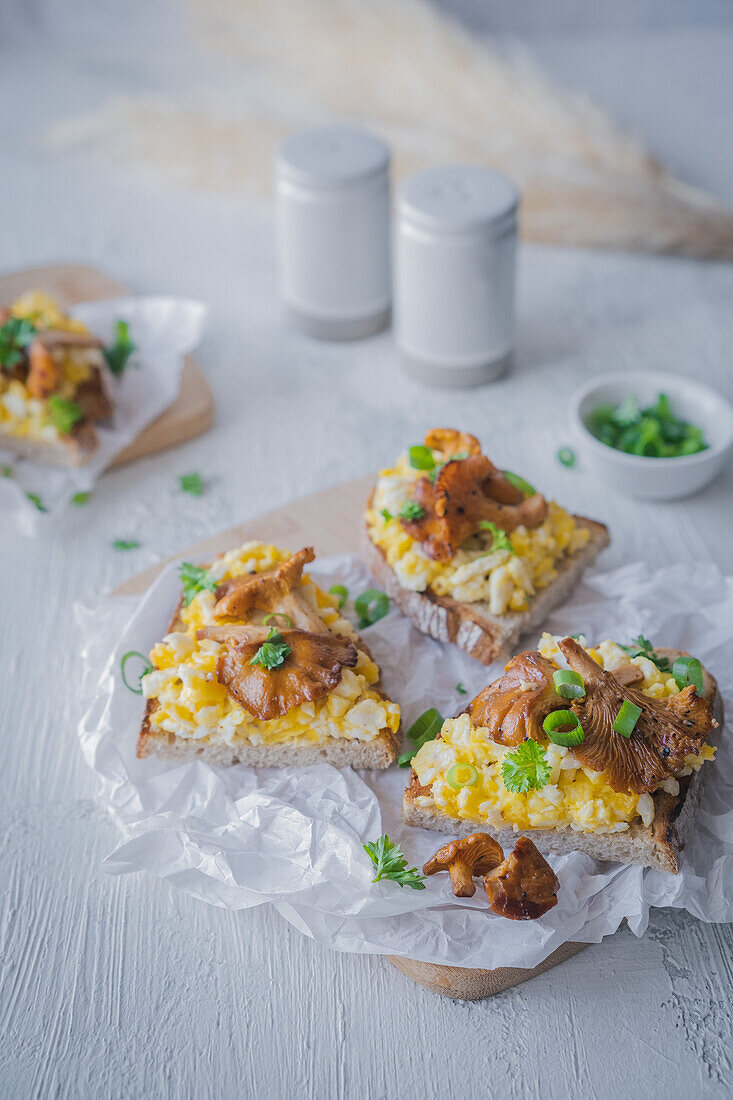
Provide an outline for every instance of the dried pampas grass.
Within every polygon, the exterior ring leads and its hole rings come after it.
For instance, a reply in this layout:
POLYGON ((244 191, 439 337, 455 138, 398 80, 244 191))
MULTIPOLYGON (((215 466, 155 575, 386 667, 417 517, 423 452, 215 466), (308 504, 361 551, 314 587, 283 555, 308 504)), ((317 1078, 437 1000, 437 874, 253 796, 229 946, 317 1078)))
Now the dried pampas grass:
POLYGON ((58 146, 91 149, 96 155, 149 168, 182 185, 256 195, 270 193, 273 151, 284 132, 319 121, 352 118, 378 129, 395 149, 395 177, 427 164, 468 161, 493 165, 514 177, 523 189, 522 229, 525 239, 544 242, 680 253, 706 257, 733 257, 733 215, 704 193, 675 181, 634 141, 585 100, 554 89, 526 56, 507 61, 421 0, 188 0, 207 52, 231 63, 216 67, 216 86, 188 93, 187 103, 147 97, 117 100, 88 115, 58 123, 49 137, 58 146))

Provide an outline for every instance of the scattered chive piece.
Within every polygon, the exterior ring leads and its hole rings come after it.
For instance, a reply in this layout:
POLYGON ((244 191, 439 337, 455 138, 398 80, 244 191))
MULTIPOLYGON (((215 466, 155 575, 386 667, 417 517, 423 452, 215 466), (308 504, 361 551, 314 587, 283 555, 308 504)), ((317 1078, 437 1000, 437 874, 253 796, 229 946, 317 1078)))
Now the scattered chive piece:
POLYGON ((573 450, 565 447, 560 449, 557 453, 557 457, 561 464, 567 467, 571 467, 575 465, 576 457, 573 450))
POLYGON ((140 543, 136 540, 126 540, 118 538, 111 543, 113 548, 123 551, 135 549, 140 547, 140 543))
POLYGON ((338 609, 341 610, 344 606, 348 598, 348 589, 344 586, 340 584, 336 584, 329 589, 329 593, 338 597, 338 609))
POLYGON ((416 521, 421 519, 425 514, 425 509, 418 503, 414 501, 407 501, 401 506, 399 514, 400 518, 409 521, 416 521))
POLYGON ((43 503, 41 498, 38 494, 30 492, 26 492, 26 497, 36 508, 40 512, 45 513, 49 511, 43 503))
POLYGON ((49 414, 49 419, 52 425, 63 435, 70 434, 75 425, 83 418, 83 410, 77 402, 65 399, 57 395, 51 395, 48 400, 49 414))
POLYGON ((586 425, 591 433, 600 441, 617 450, 644 457, 679 457, 697 453, 708 448, 701 428, 677 417, 673 412, 669 399, 666 394, 660 393, 655 404, 642 409, 634 396, 628 395, 618 406, 611 403, 599 405, 591 412, 586 425))
POLYGON ((461 681, 456 684, 456 690, 459 694, 464 695, 468 693, 466 688, 461 681))
POLYGON ((422 471, 429 471, 434 469, 436 463, 430 448, 425 445, 415 445, 409 448, 409 460, 410 466, 414 469, 422 471))
POLYGON ((620 709, 612 725, 612 730, 629 740, 643 709, 628 700, 624 700, 620 709))
POLYGON ((12 466, 8 465, 2 465, 0 468, 0 476, 7 478, 12 478, 13 474, 13 470, 12 466))
POLYGON ((287 614, 282 612, 274 612, 272 613, 267 613, 262 620, 262 625, 267 625, 270 621, 278 618, 284 620, 284 622, 286 629, 291 629, 293 625, 291 617, 287 614))
POLYGON ((585 738, 584 730, 577 716, 571 710, 559 710, 550 713, 543 721, 543 728, 551 742, 562 747, 572 747, 581 744, 585 738))
POLYGON ((419 716, 407 731, 406 735, 408 739, 413 741, 416 749, 403 753, 397 760, 399 767, 406 767, 410 765, 414 756, 421 747, 427 742, 435 739, 442 727, 444 720, 437 708, 430 708, 419 716))
POLYGON ((391 512, 386 508, 381 509, 381 514, 384 520, 388 523, 394 518, 391 512))
POLYGON ((572 699, 578 699, 583 697, 586 693, 584 681, 581 675, 574 671, 567 669, 558 669, 553 674, 553 680, 555 692, 563 698, 572 699))
POLYGON ((366 843, 362 846, 374 865, 377 873, 372 881, 377 882, 383 879, 390 879, 398 883, 400 887, 408 886, 414 889, 425 889, 424 878, 415 867, 407 869, 407 863, 404 853, 400 847, 389 840, 388 836, 384 834, 375 841, 366 843))
POLYGON ((694 686, 698 695, 703 695, 704 687, 701 662, 697 658, 691 657, 681 657, 676 660, 672 669, 672 674, 678 686, 682 689, 690 684, 694 686))
POLYGON ((138 651, 129 651, 123 655, 120 663, 122 679, 126 687, 135 694, 142 695, 142 687, 139 682, 144 677, 154 670, 152 665, 144 655, 138 651), (144 666, 138 678, 138 687, 133 687, 128 681, 126 675, 126 667, 128 660, 132 657, 138 657, 144 662, 144 666))
POLYGON ((179 479, 180 487, 182 491, 195 496, 203 495, 204 487, 202 478, 199 472, 194 472, 189 474, 181 475, 179 479))
POLYGON ((72 504, 77 505, 82 505, 86 504, 89 500, 91 496, 91 491, 82 491, 84 492, 79 492, 73 495, 71 499, 72 504))
POLYGON ((450 768, 446 776, 447 782, 453 789, 458 790, 475 785, 478 779, 479 774, 476 767, 468 763, 457 763, 450 768))
POLYGON ((536 495, 536 489, 527 481, 518 475, 510 471, 504 470, 504 477, 507 481, 526 495, 536 495))
POLYGON ((515 554, 511 541, 506 531, 491 521, 486 520, 482 520, 479 525, 481 529, 490 532, 493 537, 492 543, 490 548, 492 552, 504 550, 511 554, 515 554))
POLYGON ((400 755, 397 759, 397 763, 400 768, 402 768, 410 766, 415 752, 414 750, 410 750, 400 755))
POLYGON ((365 591, 355 600, 354 605, 356 612, 360 616, 359 629, 363 629, 379 620, 388 613, 390 605, 389 597, 384 592, 371 588, 365 591))
POLYGON ((501 767, 501 773, 506 789, 512 793, 525 793, 531 789, 540 789, 548 783, 552 770, 543 747, 533 740, 529 739, 524 741, 514 750, 504 755, 501 767))
POLYGON ((279 668, 292 651, 290 646, 282 640, 282 635, 275 629, 271 627, 266 641, 261 645, 250 661, 249 665, 258 665, 269 670, 279 668))
POLYGON ((189 606, 192 601, 199 592, 206 591, 214 592, 220 584, 215 578, 211 577, 206 569, 195 565, 189 562, 182 562, 179 568, 179 575, 182 585, 185 606, 189 606))
POLYGON ((114 343, 109 347, 103 349, 103 354, 111 372, 117 376, 122 375, 130 357, 136 349, 136 345, 130 339, 128 322, 120 319, 116 322, 114 343))

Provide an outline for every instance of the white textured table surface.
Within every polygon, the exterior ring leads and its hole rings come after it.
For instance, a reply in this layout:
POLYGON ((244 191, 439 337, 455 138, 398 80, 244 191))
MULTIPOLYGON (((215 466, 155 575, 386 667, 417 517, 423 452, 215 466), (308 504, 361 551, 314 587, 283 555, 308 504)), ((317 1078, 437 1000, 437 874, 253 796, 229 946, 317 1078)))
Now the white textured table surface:
MULTIPOLYGON (((99 867, 115 840, 75 741, 78 643, 70 612, 74 599, 102 590, 204 535, 317 488, 371 470, 433 423, 459 424, 479 434, 497 461, 519 470, 573 508, 607 520, 615 538, 602 566, 643 557, 655 563, 701 559, 733 567, 732 471, 694 501, 645 507, 607 494, 580 469, 566 471, 552 457, 568 438, 563 411, 571 389, 593 371, 647 364, 701 375, 732 397, 733 270, 724 266, 534 249, 521 256, 519 365, 511 378, 471 394, 426 391, 400 377, 389 335, 345 348, 312 343, 284 329, 277 303, 269 210, 251 210, 235 200, 185 194, 50 155, 36 140, 43 125, 113 86, 133 88, 141 77, 129 53, 96 66, 88 41, 75 42, 58 13, 53 26, 66 44, 57 49, 47 35, 51 4, 37 25, 0 60, 0 208, 3 212, 1 264, 8 268, 75 258, 97 264, 136 288, 198 295, 211 303, 210 327, 199 354, 219 404, 215 430, 198 441, 105 476, 90 503, 33 541, 0 524, 3 608, 0 654, 3 765, 0 778, 0 1096, 368 1097, 537 1096, 723 1096, 731 1090, 731 930, 658 911, 641 941, 624 931, 522 987, 480 1004, 456 1004, 436 999, 377 958, 341 956, 316 946, 264 908, 236 915, 208 908, 149 878, 109 878, 99 867), (209 491, 199 500, 176 492, 176 475, 196 468, 206 476, 209 491), (141 549, 122 555, 109 545, 114 537, 139 538, 141 549)), ((173 49, 166 56, 160 81, 184 82, 173 49)))

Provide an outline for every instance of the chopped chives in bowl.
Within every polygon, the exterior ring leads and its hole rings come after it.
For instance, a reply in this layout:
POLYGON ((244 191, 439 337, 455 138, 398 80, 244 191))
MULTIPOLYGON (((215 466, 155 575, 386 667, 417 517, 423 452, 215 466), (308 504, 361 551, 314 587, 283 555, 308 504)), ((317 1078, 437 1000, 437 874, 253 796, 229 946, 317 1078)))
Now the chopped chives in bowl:
POLYGON ((707 449, 709 445, 705 439, 702 428, 680 418, 674 413, 667 395, 660 393, 654 405, 642 408, 634 395, 628 395, 618 404, 607 403, 596 406, 589 415, 585 424, 596 439, 615 449, 637 456, 659 458, 688 456, 707 449))

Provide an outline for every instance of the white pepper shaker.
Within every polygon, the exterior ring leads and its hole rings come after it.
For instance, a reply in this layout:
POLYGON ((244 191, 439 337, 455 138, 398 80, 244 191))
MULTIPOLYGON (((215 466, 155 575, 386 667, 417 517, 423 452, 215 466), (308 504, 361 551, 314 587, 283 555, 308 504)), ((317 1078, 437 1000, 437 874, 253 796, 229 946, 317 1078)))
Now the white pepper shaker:
POLYGON ((359 127, 332 125, 300 131, 284 139, 276 160, 278 254, 281 291, 288 313, 296 326, 310 335, 324 339, 353 339, 370 335, 387 326, 390 318, 391 286, 389 231, 390 198, 389 179, 390 152, 388 146, 378 137, 359 127))
POLYGON ((395 247, 394 328, 403 366, 411 375, 431 384, 461 386, 478 384, 498 378, 510 363, 514 340, 515 268, 519 190, 505 175, 482 166, 445 166, 416 172, 405 179, 398 191, 398 224, 395 247))

